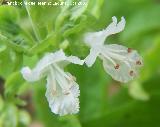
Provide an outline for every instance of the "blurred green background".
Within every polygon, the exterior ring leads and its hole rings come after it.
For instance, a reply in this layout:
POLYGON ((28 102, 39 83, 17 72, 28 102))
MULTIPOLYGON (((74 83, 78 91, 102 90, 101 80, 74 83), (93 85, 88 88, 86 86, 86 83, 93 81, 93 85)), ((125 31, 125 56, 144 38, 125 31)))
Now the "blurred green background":
POLYGON ((74 7, 62 7, 56 6, 52 7, 44 6, 26 6, 31 16, 29 19, 25 6, 0 6, 0 80, 0 127, 160 127, 160 0, 90 0, 88 7, 82 7, 78 8, 74 7), (83 34, 89 31, 98 31, 104 29, 111 21, 112 16, 116 16, 119 20, 121 16, 124 16, 126 20, 126 26, 124 31, 120 33, 107 38, 106 43, 114 43, 123 45, 137 50, 142 55, 144 64, 140 72, 139 77, 127 84, 122 84, 111 79, 111 77, 104 71, 101 60, 97 60, 95 64, 90 68, 84 66, 70 65, 65 69, 75 75, 80 86, 80 112, 76 115, 70 115, 62 117, 55 115, 51 112, 45 97, 45 79, 42 80, 33 84, 26 83, 19 72, 22 67, 26 65, 33 67, 41 56, 42 56, 47 52, 55 51, 61 47, 69 55, 71 54, 79 56, 83 60, 90 50, 83 42, 83 34), (30 18, 33 20, 33 26, 31 25, 30 18))

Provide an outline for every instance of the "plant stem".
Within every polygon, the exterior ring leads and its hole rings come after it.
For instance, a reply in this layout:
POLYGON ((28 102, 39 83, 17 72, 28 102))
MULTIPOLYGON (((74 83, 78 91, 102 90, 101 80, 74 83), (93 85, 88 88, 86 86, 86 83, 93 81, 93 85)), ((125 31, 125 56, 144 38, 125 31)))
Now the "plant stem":
MULTIPOLYGON (((28 5, 24 4, 28 15, 30 22, 32 26, 33 31, 38 42, 39 44, 40 40, 41 40, 37 30, 33 22, 29 9, 28 5)), ((26 0, 23 0, 23 1, 25 4, 26 0)))

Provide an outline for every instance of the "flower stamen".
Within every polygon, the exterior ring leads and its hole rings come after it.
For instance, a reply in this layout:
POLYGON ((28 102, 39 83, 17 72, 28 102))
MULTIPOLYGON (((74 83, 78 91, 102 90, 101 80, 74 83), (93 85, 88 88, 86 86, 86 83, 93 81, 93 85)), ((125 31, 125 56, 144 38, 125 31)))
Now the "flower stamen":
POLYGON ((65 93, 63 94, 65 95, 69 95, 71 93, 67 92, 65 93))
POLYGON ((115 64, 117 65, 113 67, 117 70, 118 68, 119 70, 120 65, 119 64, 115 64))
POLYGON ((54 97, 57 93, 56 90, 52 90, 51 92, 54 97))
POLYGON ((132 48, 128 48, 127 52, 130 53, 132 52, 132 48))
POLYGON ((69 95, 70 93, 70 91, 68 90, 64 90, 63 93, 65 95, 69 95))
POLYGON ((142 63, 142 62, 138 60, 137 62, 136 60, 136 65, 141 65, 142 63))
POLYGON ((112 58, 105 54, 101 55, 100 56, 99 54, 100 58, 104 59, 105 58, 109 60, 115 67, 116 65, 116 64, 112 58))
POLYGON ((70 81, 76 81, 76 77, 74 76, 70 76, 69 82, 70 81))
POLYGON ((70 80, 71 80, 71 77, 66 74, 55 64, 52 66, 55 67, 58 71, 59 72, 65 77, 70 80))
POLYGON ((134 71, 132 69, 129 73, 130 76, 134 76, 134 71))

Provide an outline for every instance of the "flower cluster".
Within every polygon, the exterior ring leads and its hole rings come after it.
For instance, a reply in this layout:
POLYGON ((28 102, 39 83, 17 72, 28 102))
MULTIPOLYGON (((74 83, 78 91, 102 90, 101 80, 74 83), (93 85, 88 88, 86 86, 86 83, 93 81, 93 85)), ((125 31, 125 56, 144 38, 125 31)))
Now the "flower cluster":
POLYGON ((90 48, 90 52, 88 56, 84 60, 80 60, 77 56, 66 56, 64 52, 60 50, 54 53, 49 53, 44 56, 38 63, 35 68, 31 70, 29 67, 22 68, 21 72, 25 80, 32 82, 39 80, 44 77, 47 77, 46 93, 45 95, 47 99, 52 112, 61 116, 68 114, 74 114, 78 113, 79 109, 79 101, 78 96, 80 95, 79 86, 76 82, 76 78, 68 72, 64 72, 64 67, 70 63, 82 65, 86 63, 88 67, 92 66, 98 57, 102 59, 104 68, 107 73, 114 79, 118 81, 126 83, 134 78, 138 73, 139 68, 142 66, 142 59, 137 52, 137 51, 127 47, 115 44, 103 44, 108 36, 114 34, 121 32, 125 26, 125 19, 122 17, 120 22, 118 24, 116 17, 111 18, 113 21, 107 28, 101 31, 97 32, 86 33, 84 37, 84 41, 90 48))

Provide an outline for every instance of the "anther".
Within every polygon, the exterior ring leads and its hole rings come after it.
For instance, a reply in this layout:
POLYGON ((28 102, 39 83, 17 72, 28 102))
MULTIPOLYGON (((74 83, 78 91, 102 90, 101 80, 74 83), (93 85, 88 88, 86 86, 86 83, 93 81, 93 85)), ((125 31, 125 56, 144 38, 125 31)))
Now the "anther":
POLYGON ((65 92, 64 95, 69 95, 71 93, 69 92, 65 92))
POLYGON ((76 77, 72 76, 71 75, 69 81, 72 81, 70 82, 75 81, 76 81, 76 77))
POLYGON ((141 61, 136 61, 136 65, 141 65, 142 64, 141 61))
POLYGON ((54 90, 52 90, 51 94, 54 96, 58 93, 54 90))
POLYGON ((130 53, 132 52, 132 48, 128 48, 127 52, 128 50, 128 53, 130 53))
POLYGON ((74 76, 72 76, 72 78, 75 82, 76 81, 76 77, 74 76))
POLYGON ((118 64, 117 63, 114 67, 115 69, 119 69, 120 65, 118 64))
POLYGON ((132 69, 129 73, 130 76, 134 76, 134 71, 132 69))

